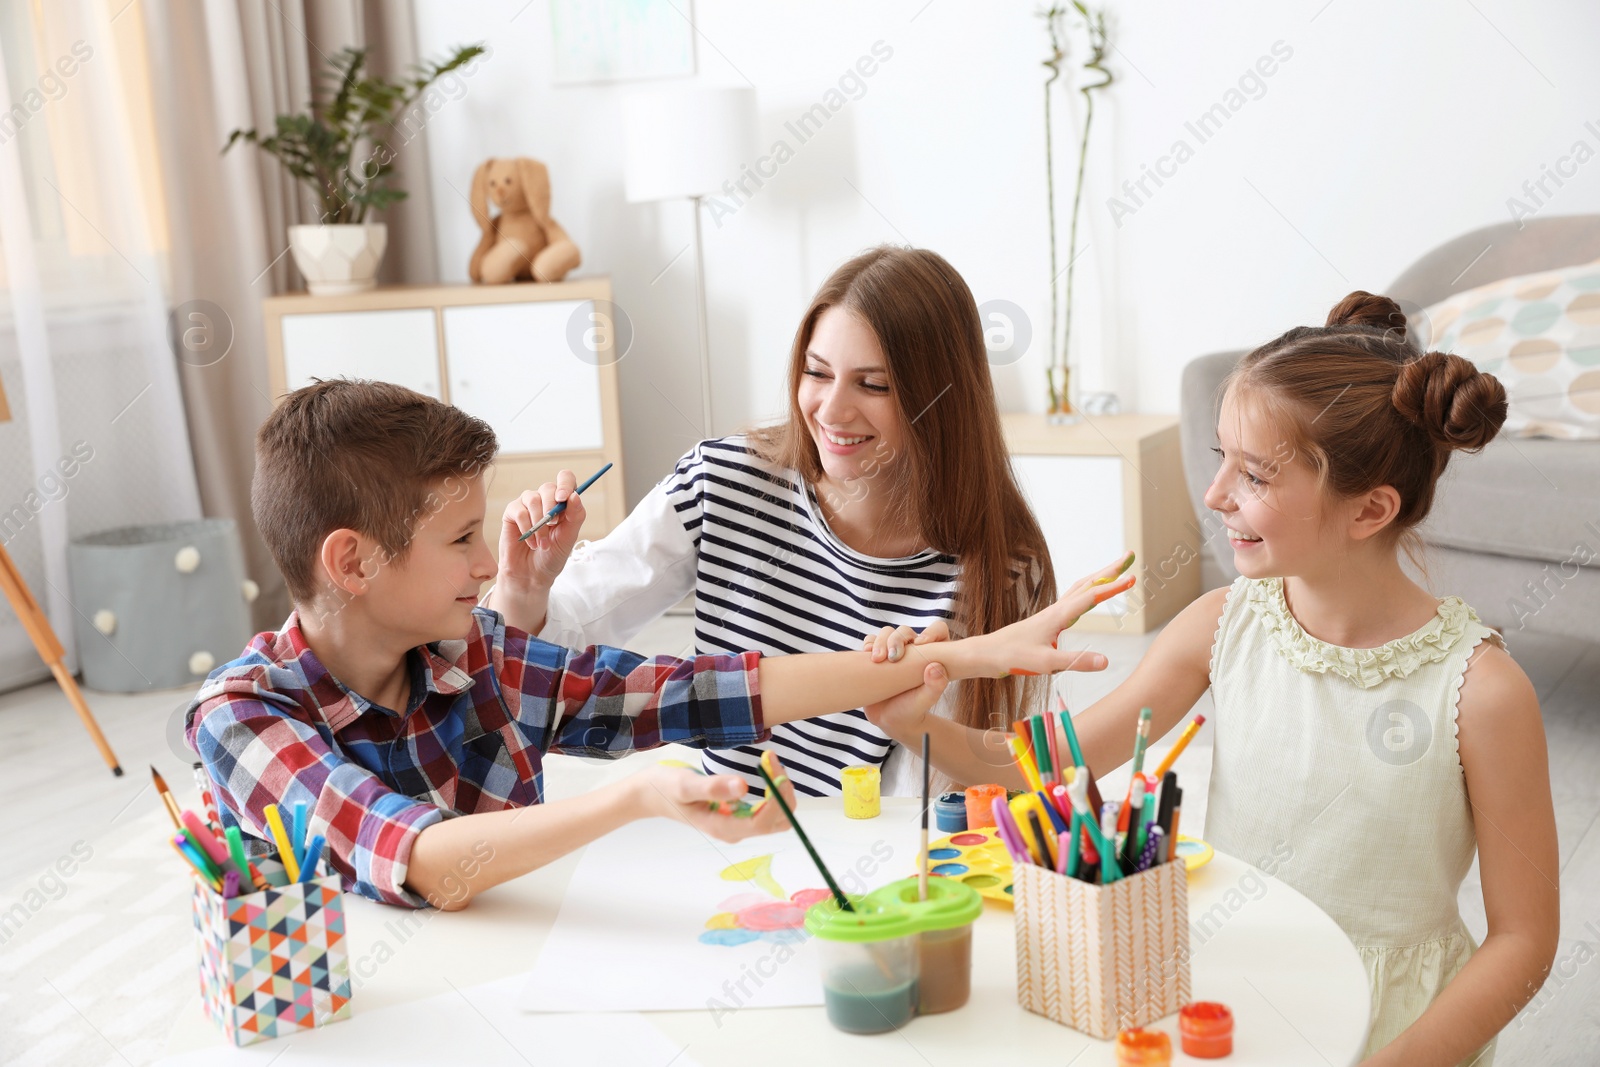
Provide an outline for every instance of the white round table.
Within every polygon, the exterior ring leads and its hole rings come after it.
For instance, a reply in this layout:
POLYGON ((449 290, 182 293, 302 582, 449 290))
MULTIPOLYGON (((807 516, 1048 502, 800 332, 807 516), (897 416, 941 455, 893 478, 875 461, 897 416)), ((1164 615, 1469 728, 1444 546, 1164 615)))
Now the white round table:
MULTIPOLYGON (((443 1040, 456 1062, 544 1062, 524 1026, 549 1016, 510 1017, 514 996, 470 994, 473 986, 526 973, 544 943, 578 859, 577 854, 483 894, 465 911, 411 913, 346 895, 355 1018, 315 1032, 267 1042, 235 1054, 241 1062, 268 1062, 292 1041, 297 1062, 313 1059, 330 1037, 341 1047, 357 1038, 376 1063, 438 1062, 435 1041, 443 1040), (471 1007, 445 1013, 453 995, 471 1007)), ((1150 1025, 1172 1036, 1175 1063, 1224 1063, 1240 1067, 1338 1067, 1358 1061, 1369 1021, 1368 983, 1354 947, 1328 916, 1298 892, 1237 859, 1220 854, 1189 877, 1193 996, 1227 1004, 1236 1018, 1234 1053, 1224 1061, 1196 1060, 1181 1054, 1175 1015, 1150 1025)), ((1006 906, 989 902, 975 926, 973 989, 969 1005, 951 1013, 916 1018, 898 1032, 868 1036, 843 1034, 830 1026, 821 1007, 742 1010, 714 1019, 710 1012, 651 1012, 644 1016, 684 1053, 673 1066, 816 1064, 916 1065, 1055 1064, 1089 1067, 1115 1064, 1114 1048, 1017 1006, 1012 913, 1006 906)), ((804 801, 798 814, 808 831, 835 837, 892 838, 914 847, 919 835, 916 799, 885 798, 879 819, 846 820, 838 798, 804 801)), ((227 1047, 196 1001, 174 1030, 166 1052, 185 1062, 215 1062, 227 1047)), ((605 1016, 589 1016, 584 1024, 603 1041, 605 1016)))

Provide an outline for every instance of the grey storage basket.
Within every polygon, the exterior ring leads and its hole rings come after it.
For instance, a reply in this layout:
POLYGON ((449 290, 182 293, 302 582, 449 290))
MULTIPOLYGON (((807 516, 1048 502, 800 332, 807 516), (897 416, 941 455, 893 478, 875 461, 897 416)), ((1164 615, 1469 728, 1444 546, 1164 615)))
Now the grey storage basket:
POLYGON ((236 658, 252 635, 249 606, 257 587, 245 578, 242 548, 232 519, 204 519, 193 521, 112 529, 72 541, 67 548, 78 652, 85 686, 105 692, 135 692, 195 685, 215 667, 236 658))

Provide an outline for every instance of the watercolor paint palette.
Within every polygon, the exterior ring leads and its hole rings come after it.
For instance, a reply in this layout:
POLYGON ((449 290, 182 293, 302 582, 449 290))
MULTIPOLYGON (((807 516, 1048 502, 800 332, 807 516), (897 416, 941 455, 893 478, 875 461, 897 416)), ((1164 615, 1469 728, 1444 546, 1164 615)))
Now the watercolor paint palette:
POLYGON ((962 831, 929 843, 930 874, 959 881, 973 888, 983 897, 1009 904, 1012 898, 1012 863, 996 830, 992 827, 962 831))
MULTIPOLYGON (((1013 898, 1013 880, 1012 861, 993 826, 976 830, 966 830, 929 843, 930 874, 955 879, 974 888, 982 897, 1010 904, 1013 898)), ((1215 855, 1209 843, 1179 834, 1178 854, 1183 857, 1187 871, 1192 871, 1208 863, 1215 855)))

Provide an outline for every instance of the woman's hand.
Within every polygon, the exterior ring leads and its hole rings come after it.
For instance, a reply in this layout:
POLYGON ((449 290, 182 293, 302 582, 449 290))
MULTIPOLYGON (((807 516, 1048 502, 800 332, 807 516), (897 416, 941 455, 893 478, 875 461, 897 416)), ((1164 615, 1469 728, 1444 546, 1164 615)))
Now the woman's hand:
MULTIPOLYGON (((767 799, 758 802, 749 816, 738 816, 726 812, 749 791, 745 780, 731 775, 703 775, 685 767, 659 764, 638 773, 629 780, 637 782, 648 813, 685 822, 708 836, 733 843, 748 837, 787 830, 790 826, 779 805, 767 799)), ((791 811, 796 805, 794 787, 782 773, 775 779, 791 811)), ((772 763, 781 773, 781 766, 773 756, 772 763)))
POLYGON ((573 471, 563 470, 557 474, 556 481, 543 484, 538 490, 526 490, 508 504, 503 514, 500 542, 498 583, 505 584, 514 592, 547 591, 564 567, 578 539, 586 514, 581 496, 575 493, 576 481, 573 471), (564 501, 567 508, 527 541, 520 540, 551 508, 564 501))
POLYGON ((1125 557, 1075 582, 1060 599, 1032 616, 988 634, 951 645, 962 650, 957 676, 996 676, 1049 674, 1067 670, 1094 671, 1104 669, 1108 661, 1099 653, 1062 651, 1057 648, 1058 636, 1094 606, 1133 587, 1134 575, 1124 573, 1134 561, 1131 551, 1125 557))
POLYGON ((950 640, 948 627, 944 620, 936 620, 920 633, 909 626, 892 627, 885 625, 878 633, 866 635, 863 641, 863 649, 872 652, 873 663, 898 662, 908 645, 916 645, 950 640))

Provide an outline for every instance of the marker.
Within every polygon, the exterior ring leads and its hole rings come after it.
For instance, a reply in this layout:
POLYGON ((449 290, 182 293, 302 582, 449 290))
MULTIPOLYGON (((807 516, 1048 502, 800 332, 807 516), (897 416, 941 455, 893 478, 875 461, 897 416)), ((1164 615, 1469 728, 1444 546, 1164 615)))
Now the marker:
POLYGON ((1146 793, 1142 808, 1138 814, 1136 849, 1142 855, 1147 842, 1150 830, 1154 827, 1154 820, 1156 805, 1156 796, 1152 793, 1146 793))
POLYGON ((1020 833, 1012 818, 1010 808, 1003 793, 994 797, 992 807, 997 833, 1015 865, 1031 864, 1033 861, 1021 839, 1020 833))
MULTIPOLYGON (((533 526, 525 533, 519 537, 519 542, 525 541, 534 534, 555 520, 568 506, 568 501, 561 501, 556 504, 533 526)), ((613 466, 613 462, 607 462, 604 466, 575 489, 573 495, 580 495, 613 466)))
POLYGON ((1031 808, 1028 812, 1028 820, 1035 839, 1039 845, 1039 866, 1054 870, 1056 864, 1056 858, 1052 849, 1053 841, 1045 832, 1037 811, 1031 808))
POLYGON ((230 868, 225 873, 223 882, 222 895, 226 898, 231 898, 239 895, 240 877, 236 870, 230 868))
POLYGON ((219 872, 227 869, 230 864, 230 859, 226 848, 193 811, 183 810, 180 815, 184 830, 190 839, 196 846, 201 848, 219 872))
POLYGON ((1101 835, 1108 842, 1107 846, 1100 849, 1102 868, 1102 884, 1109 884, 1121 878, 1122 874, 1111 845, 1115 840, 1117 817, 1117 806, 1115 801, 1106 804, 1101 817, 1101 835))
POLYGON ((1079 838, 1081 831, 1081 816, 1074 810, 1072 817, 1066 847, 1066 857, 1062 873, 1070 877, 1077 877, 1080 859, 1079 838))
POLYGON ((1042 716, 1031 716, 1027 721, 1031 729, 1033 743, 1032 747, 1039 769, 1040 789, 1051 783, 1054 775, 1054 765, 1051 759, 1046 733, 1048 726, 1046 719, 1042 716))
POLYGON ((199 856, 192 851, 183 837, 179 835, 173 837, 169 842, 174 849, 213 890, 221 892, 223 885, 208 872, 199 856))
POLYGON ((293 813, 291 829, 291 843, 295 850, 297 866, 305 867, 304 859, 306 852, 307 806, 305 802, 296 802, 293 807, 293 813))
MULTIPOLYGON (((1082 824, 1088 832, 1097 854, 1101 858, 1103 872, 1109 868, 1114 870, 1115 864, 1111 848, 1101 826, 1097 823, 1088 806, 1087 795, 1087 773, 1079 773, 1068 787, 1074 810, 1082 816, 1082 824)), ((1111 840, 1114 840, 1114 822, 1113 833, 1111 840)), ((1114 875, 1110 880, 1116 880, 1114 875)))
POLYGON ((299 882, 299 866, 287 829, 284 824, 278 805, 269 803, 263 810, 271 834, 278 850, 280 861, 283 865, 288 884, 299 882))
POLYGON ((1171 769, 1175 761, 1191 741, 1205 721, 1205 716, 1202 714, 1195 717, 1180 735, 1173 747, 1166 755, 1156 769, 1154 775, 1157 780, 1162 780, 1171 769))
POLYGON ((321 835, 314 835, 305 849, 304 863, 301 867, 299 882, 309 882, 315 879, 317 866, 321 859, 326 842, 325 838, 321 835))
POLYGON ((1028 753, 1025 741, 1020 735, 1008 735, 1008 743, 1014 755, 1015 761, 1030 791, 1038 791, 1044 788, 1043 784, 1031 758, 1028 753))
POLYGON ((1138 866, 1139 871, 1147 870, 1159 863, 1164 833, 1158 825, 1150 828, 1149 838, 1141 851, 1138 866))
POLYGON ((268 882, 250 862, 244 849, 241 830, 236 826, 227 826, 224 831, 230 858, 234 868, 239 871, 243 880, 247 880, 257 890, 267 888, 268 882))
POLYGON ((1145 782, 1143 776, 1136 774, 1131 781, 1129 792, 1119 812, 1119 829, 1126 834, 1121 852, 1121 856, 1125 867, 1131 868, 1138 857, 1135 841, 1138 827, 1130 819, 1135 817, 1142 811, 1145 794, 1145 782))
MULTIPOLYGON (((1073 762, 1079 774, 1089 775, 1088 767, 1083 755, 1070 712, 1068 711, 1064 700, 1058 695, 1056 699, 1056 711, 1069 745, 1073 762)), ((1101 796, 1095 781, 1089 776, 1087 784, 1089 802, 1097 806, 1101 803, 1101 796)))

